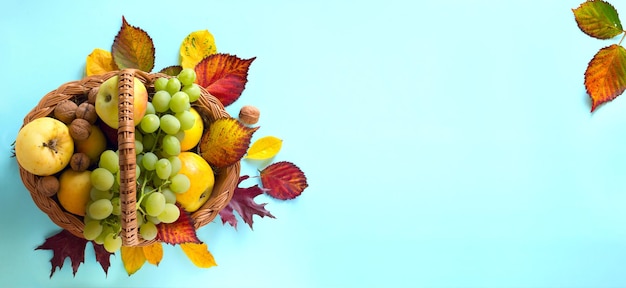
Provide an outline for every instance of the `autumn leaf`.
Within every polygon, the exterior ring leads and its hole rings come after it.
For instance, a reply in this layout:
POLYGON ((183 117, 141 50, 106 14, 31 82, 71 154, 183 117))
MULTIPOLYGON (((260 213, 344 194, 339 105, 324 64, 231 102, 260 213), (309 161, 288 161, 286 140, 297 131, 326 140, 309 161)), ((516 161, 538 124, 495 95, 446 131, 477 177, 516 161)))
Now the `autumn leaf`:
POLYGON ((276 137, 272 136, 265 136, 255 141, 250 147, 247 153, 246 158, 250 159, 259 160, 263 160, 271 158, 275 156, 280 150, 282 146, 282 140, 276 137))
POLYGON ((307 180, 301 169, 291 162, 282 161, 270 165, 261 171, 260 174, 262 184, 265 189, 267 194, 277 199, 286 200, 295 198, 298 196, 308 187, 307 180))
POLYGON ((98 244, 92 241, 93 246, 95 254, 96 261, 100 264, 105 273, 105 275, 108 274, 108 269, 110 266, 110 256, 113 254, 105 250, 104 245, 98 244))
POLYGON ((235 118, 220 118, 212 123, 202 137, 199 145, 200 149, 200 155, 212 166, 218 168, 225 167, 233 164, 240 160, 248 150, 253 133, 258 130, 259 126, 253 128, 245 126, 235 118))
POLYGON ((152 40, 148 34, 140 28, 129 25, 123 16, 123 19, 122 27, 115 38, 111 50, 114 60, 118 67, 122 69, 127 68, 135 68, 147 72, 151 72, 154 67, 155 57, 155 48, 152 40))
POLYGON ((209 268, 217 265, 212 254, 209 251, 206 243, 184 243, 179 245, 183 251, 186 255, 192 262, 195 266, 202 268, 209 268))
POLYGON ((174 244, 187 243, 199 243, 201 242, 197 237, 195 229, 191 218, 187 212, 179 206, 178 207, 180 211, 180 216, 175 222, 171 223, 161 223, 157 225, 158 232, 157 235, 157 239, 163 242, 174 245, 174 244))
POLYGON ((603 1, 594 1, 583 2, 579 7, 573 10, 574 16, 579 28, 586 34, 592 37, 600 39, 610 39, 624 32, 616 10, 610 3, 603 1))
POLYGON ((122 261, 125 269, 129 276, 133 274, 139 270, 143 266, 146 261, 146 258, 142 247, 134 246, 122 246, 120 250, 121 254, 122 261))
POLYGON ((142 247, 145 258, 148 263, 158 266, 158 265, 162 259, 163 255, 163 248, 161 242, 154 242, 154 243, 142 247))
POLYGON ((190 33, 183 41, 180 48, 181 67, 185 68, 193 68, 203 59, 217 51, 213 35, 207 30, 201 30, 190 33))
POLYGON ((173 65, 175 66, 170 66, 166 67, 159 71, 159 73, 162 73, 171 76, 176 76, 182 71, 182 67, 177 65, 173 65))
POLYGON ((89 76, 102 74, 107 72, 112 71, 118 70, 117 64, 113 61, 112 54, 108 51, 102 49, 96 48, 87 56, 86 61, 86 75, 89 76))
POLYGON ((592 100, 592 106, 591 111, 594 111, 597 106, 604 103, 612 100, 623 93, 626 88, 626 49, 619 45, 614 44, 600 50, 593 58, 590 62, 585 73, 585 86, 588 93, 592 100))
POLYGON ((239 177, 238 186, 235 190, 232 198, 225 208, 220 211, 219 214, 223 224, 229 223, 233 227, 236 229, 238 221, 232 211, 236 211, 249 226, 253 230, 253 216, 256 215, 263 217, 267 216, 271 218, 276 218, 264 208, 267 203, 257 204, 254 200, 255 197, 263 193, 263 189, 256 185, 250 187, 244 188, 239 187, 240 183, 250 177, 247 175, 239 177))
POLYGON ((195 67, 197 77, 196 82, 207 90, 212 95, 219 99, 224 106, 228 106, 237 100, 243 91, 247 82, 248 71, 250 65, 255 58, 248 59, 244 60, 232 55, 226 54, 213 54, 200 61, 195 67))
POLYGON ((88 240, 81 238, 75 236, 66 230, 62 230, 62 231, 46 239, 44 243, 36 248, 35 250, 52 250, 53 256, 50 261, 52 265, 50 276, 50 279, 57 268, 61 269, 66 258, 70 258, 74 276, 82 262, 84 262, 85 248, 88 240))

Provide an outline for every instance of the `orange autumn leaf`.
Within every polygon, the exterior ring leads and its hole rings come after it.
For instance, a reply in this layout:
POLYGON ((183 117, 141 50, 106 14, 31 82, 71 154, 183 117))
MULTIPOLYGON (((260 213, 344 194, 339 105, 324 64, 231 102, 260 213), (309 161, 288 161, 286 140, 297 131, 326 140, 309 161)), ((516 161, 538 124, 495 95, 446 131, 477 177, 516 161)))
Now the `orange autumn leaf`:
POLYGON ((260 127, 258 126, 253 128, 245 126, 241 122, 234 118, 221 118, 212 123, 202 137, 199 145, 200 149, 200 155, 212 166, 218 168, 225 167, 233 164, 240 160, 248 150, 253 133, 260 127))
POLYGON ((179 245, 183 251, 192 262, 195 266, 202 268, 209 268, 217 265, 215 261, 213 256, 208 249, 207 244, 205 243, 197 244, 199 243, 185 243, 179 245))
POLYGON ((180 216, 175 222, 171 223, 161 223, 157 225, 157 239, 165 243, 175 245, 173 244, 188 243, 201 243, 196 234, 196 230, 195 229, 192 221, 193 221, 188 212, 187 212, 179 206, 178 207, 180 211, 180 216))
POLYGON ((102 49, 96 48, 87 56, 86 61, 86 67, 85 71, 87 76, 97 75, 105 73, 111 71, 118 70, 117 66, 113 60, 112 54, 108 51, 102 49))
POLYGON ((119 68, 135 68, 147 72, 151 72, 154 67, 155 59, 155 48, 152 40, 148 34, 140 28, 129 25, 124 16, 122 26, 115 38, 111 50, 113 58, 119 68))
POLYGON ((208 56, 217 52, 214 37, 208 30, 199 30, 191 33, 184 39, 180 47, 180 52, 181 66, 184 68, 194 68, 200 61, 208 56))
POLYGON ((240 97, 244 89, 247 82, 248 71, 250 65, 256 58, 246 59, 241 59, 235 56, 227 54, 212 54, 205 58, 196 65, 194 69, 197 75, 196 83, 206 89, 209 93, 217 98, 225 106, 230 105, 240 97))
POLYGON ((122 246, 120 252, 121 250, 121 256, 124 267, 129 276, 133 274, 139 270, 143 265, 147 261, 142 247, 126 246, 122 246))
POLYGON ((592 100, 592 107, 591 111, 594 111, 599 105, 612 100, 623 93, 626 89, 626 49, 619 45, 614 44, 600 50, 593 58, 588 65, 585 75, 585 86, 588 93, 592 100))
POLYGON ((144 255, 148 263, 159 266, 158 265, 162 259, 163 255, 163 248, 161 243, 159 242, 155 242, 155 243, 148 245, 142 247, 144 255))

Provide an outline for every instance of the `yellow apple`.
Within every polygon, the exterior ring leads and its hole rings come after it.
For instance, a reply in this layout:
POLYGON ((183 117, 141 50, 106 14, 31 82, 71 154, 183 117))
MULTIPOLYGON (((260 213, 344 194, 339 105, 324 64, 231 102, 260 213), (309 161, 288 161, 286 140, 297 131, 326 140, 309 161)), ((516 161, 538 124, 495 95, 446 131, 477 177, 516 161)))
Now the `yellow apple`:
POLYGON ((41 176, 48 176, 59 172, 65 168, 74 152, 74 142, 69 133, 69 129, 66 124, 56 119, 49 117, 40 117, 26 124, 19 131, 15 143, 15 152, 16 158, 20 166, 30 173, 41 176))
POLYGON ((81 216, 85 216, 86 212, 86 206, 90 198, 90 192, 92 188, 90 177, 91 171, 87 170, 79 172, 69 169, 68 169, 63 172, 59 178, 59 190, 57 195, 59 202, 64 209, 69 212, 81 216))
POLYGON ((214 185, 214 176, 213 171, 209 164, 200 156, 192 152, 181 152, 178 156, 181 161, 181 168, 178 174, 184 174, 190 179, 190 187, 185 193, 176 194, 176 200, 186 211, 193 212, 199 209, 209 198, 212 192, 214 185))
POLYGON ((183 131, 183 137, 180 144, 181 146, 181 151, 187 151, 191 149, 196 146, 199 142, 203 134, 204 124, 202 119, 199 113, 193 108, 191 108, 190 111, 194 116, 195 119, 194 124, 190 129, 183 131))
MULTIPOLYGON (((102 83, 98 90, 95 101, 95 110, 100 119, 106 124, 112 128, 117 129, 119 126, 118 105, 119 101, 118 97, 119 86, 118 88, 119 76, 113 76, 102 83)), ((148 100, 148 93, 146 87, 138 78, 134 78, 133 101, 133 118, 135 126, 139 124, 146 112, 148 100)))
POLYGON ((80 141, 75 141, 75 149, 77 153, 79 152, 84 153, 88 156, 92 164, 97 163, 99 160, 101 153, 106 150, 107 146, 107 141, 105 136, 101 129, 96 125, 92 125, 91 132, 88 138, 84 140, 80 141))

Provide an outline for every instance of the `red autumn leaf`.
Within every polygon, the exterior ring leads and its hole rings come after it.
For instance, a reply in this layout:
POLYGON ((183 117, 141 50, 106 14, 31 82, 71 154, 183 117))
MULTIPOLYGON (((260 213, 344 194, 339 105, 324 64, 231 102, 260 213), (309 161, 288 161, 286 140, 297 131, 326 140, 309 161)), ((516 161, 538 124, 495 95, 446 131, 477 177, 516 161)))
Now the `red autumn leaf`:
POLYGON ((267 194, 277 199, 286 200, 295 198, 301 194, 308 186, 306 177, 301 169, 294 164, 286 161, 282 161, 273 164, 263 169, 260 173, 262 184, 265 189, 267 194))
POLYGON ((248 59, 241 59, 235 56, 227 54, 213 54, 206 57, 195 66, 197 76, 196 80, 197 84, 207 89, 209 93, 217 98, 225 107, 236 101, 244 90, 247 79, 249 67, 255 57, 248 59))
POLYGON ((585 75, 585 86, 588 93, 592 100, 592 112, 599 105, 612 100, 623 93, 626 89, 626 49, 619 45, 613 44, 613 45, 603 48, 595 55, 588 65, 585 75))
POLYGON ((35 250, 52 250, 53 256, 50 261, 52 266, 50 277, 51 278, 57 268, 61 269, 63 266, 65 258, 70 258, 73 270, 73 274, 75 275, 80 264, 84 262, 85 248, 88 241, 85 239, 77 237, 66 230, 62 230, 62 231, 46 239, 44 243, 36 248, 35 250))
POLYGON ((586 34, 592 37, 600 39, 610 39, 624 32, 616 9, 609 3, 605 1, 598 1, 595 0, 583 2, 578 8, 572 10, 574 14, 578 27, 586 34))
POLYGON ((260 128, 259 126, 251 128, 244 125, 235 118, 220 118, 209 125, 208 131, 203 134, 199 145, 200 151, 200 155, 213 167, 219 168, 228 166, 233 164, 240 160, 245 154, 249 147, 253 133, 260 128))
POLYGON ((175 222, 171 223, 161 223, 157 225, 158 232, 157 236, 157 240, 173 245, 177 244, 186 243, 201 243, 197 236, 192 220, 188 212, 187 212, 179 206, 178 207, 180 211, 180 216, 175 222))
POLYGON ((96 244, 96 243, 92 241, 95 253, 95 257, 96 261, 100 264, 106 275, 108 273, 108 269, 110 266, 110 256, 113 254, 105 250, 103 245, 96 244))
POLYGON ((114 40, 111 50, 112 55, 115 62, 119 68, 135 68, 147 72, 151 72, 154 67, 155 59, 155 48, 152 40, 148 34, 140 28, 129 25, 123 16, 123 22, 120 30, 114 40))
MULTIPOLYGON (((244 221, 246 223, 253 229, 253 215, 257 215, 261 217, 267 216, 271 218, 276 218, 264 208, 267 203, 257 204, 254 200, 255 197, 263 193, 263 189, 256 185, 245 188, 237 187, 235 190, 232 198, 226 207, 219 212, 220 217, 222 220, 223 224, 228 223, 236 229, 238 221, 233 213, 233 210, 237 211, 244 221)), ((243 181, 249 178, 248 174, 239 178, 238 186, 243 181)))

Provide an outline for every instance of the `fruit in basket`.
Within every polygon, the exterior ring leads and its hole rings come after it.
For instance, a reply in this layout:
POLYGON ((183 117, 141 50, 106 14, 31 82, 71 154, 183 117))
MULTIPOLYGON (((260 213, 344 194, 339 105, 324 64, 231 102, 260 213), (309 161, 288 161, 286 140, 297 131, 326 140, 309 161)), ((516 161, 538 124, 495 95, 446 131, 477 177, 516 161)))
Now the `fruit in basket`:
MULTIPOLYGON (((95 110, 100 119, 110 127, 116 129, 119 127, 118 110, 118 100, 119 87, 118 89, 119 76, 113 76, 102 83, 98 90, 95 101, 95 110)), ((148 94, 146 87, 138 78, 134 78, 133 101, 133 108, 134 110, 133 117, 135 125, 138 124, 145 114, 147 108, 148 94)))
POLYGON ((20 166, 27 171, 33 174, 41 176, 46 176, 54 174, 64 169, 69 163, 74 151, 74 142, 70 135, 67 125, 56 119, 49 117, 42 117, 29 122, 20 129, 16 138, 15 147, 15 152, 16 158, 20 166))
POLYGON ((59 190, 57 193, 58 200, 62 207, 69 212, 81 216, 85 216, 87 203, 90 199, 90 192, 92 188, 90 177, 91 171, 88 170, 80 172, 68 169, 63 172, 59 178, 59 190))
POLYGON ((190 186, 186 192, 176 194, 176 200, 186 211, 193 212, 199 209, 208 199, 212 192, 214 184, 214 176, 212 168, 210 166, 202 157, 195 153, 191 152, 181 152, 178 156, 182 163, 179 174, 186 175, 190 182, 190 186))
POLYGON ((194 121, 193 125, 190 129, 183 131, 184 135, 180 143, 181 147, 181 151, 187 151, 191 149, 196 146, 199 142, 203 134, 204 126, 203 120, 198 112, 193 107, 189 111, 194 117, 194 121))
POLYGON ((100 128, 96 125, 92 125, 90 134, 88 138, 84 140, 80 141, 75 141, 75 145, 76 153, 82 153, 86 154, 89 158, 91 163, 97 163, 100 157, 100 154, 106 150, 107 144, 107 140, 104 134, 100 128))

